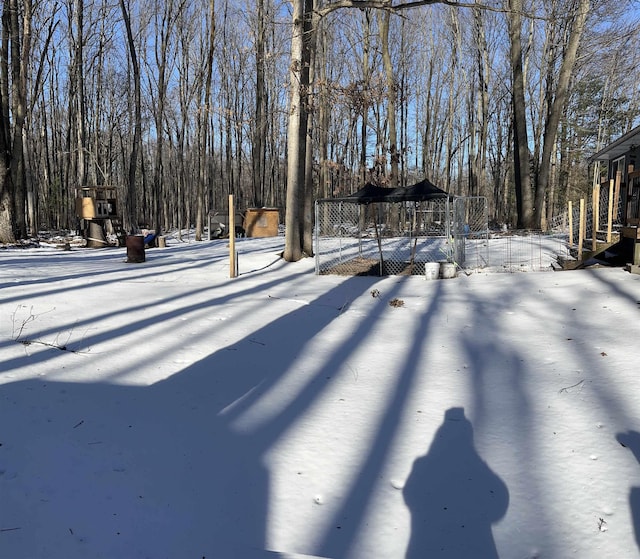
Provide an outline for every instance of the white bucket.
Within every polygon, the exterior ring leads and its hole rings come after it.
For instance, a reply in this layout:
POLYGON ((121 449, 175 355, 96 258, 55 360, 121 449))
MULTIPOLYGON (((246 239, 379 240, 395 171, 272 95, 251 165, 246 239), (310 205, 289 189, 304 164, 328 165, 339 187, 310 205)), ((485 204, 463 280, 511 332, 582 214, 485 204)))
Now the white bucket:
POLYGON ((434 280, 439 278, 440 270, 440 263, 436 262, 426 262, 425 265, 425 280, 434 280))
POLYGON ((456 277, 456 267, 455 263, 449 262, 442 262, 440 265, 440 274, 443 279, 448 279, 456 277))

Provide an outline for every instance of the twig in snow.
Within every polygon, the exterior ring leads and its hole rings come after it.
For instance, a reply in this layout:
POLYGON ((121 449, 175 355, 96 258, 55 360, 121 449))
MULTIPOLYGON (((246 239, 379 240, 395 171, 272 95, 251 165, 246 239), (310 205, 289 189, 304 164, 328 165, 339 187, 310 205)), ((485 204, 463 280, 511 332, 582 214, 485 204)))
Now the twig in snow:
POLYGON ((288 301, 296 303, 303 305, 309 305, 309 302, 303 300, 290 298, 284 298, 276 296, 270 295, 268 295, 268 298, 281 300, 288 301))
POLYGON ((567 387, 565 387, 559 390, 559 393, 568 392, 572 389, 580 386, 584 383, 584 379, 575 384, 567 387))
MULTIPOLYGON (((33 313, 33 306, 29 309, 30 314, 27 318, 23 320, 19 328, 16 328, 16 314, 21 306, 18 306, 12 315, 13 327, 12 333, 14 341, 23 345, 28 346, 34 344, 38 344, 42 345, 63 351, 67 351, 71 353, 86 353, 88 352, 71 349, 67 345, 73 334, 73 330, 69 330, 67 337, 67 343, 61 344, 57 342, 61 334, 60 333, 56 335, 56 343, 51 343, 37 340, 22 338, 23 332, 27 324, 33 321, 40 316, 33 313)), ((55 306, 54 308, 50 310, 55 310, 55 306)))
POLYGON ((38 340, 31 340, 25 339, 23 340, 15 340, 19 343, 26 346, 34 344, 38 344, 53 348, 62 351, 66 351, 77 354, 82 353, 89 353, 85 351, 75 350, 70 348, 65 345, 59 345, 38 340))
POLYGON ((22 321, 22 323, 16 335, 16 315, 20 306, 18 306, 12 315, 12 335, 14 340, 18 341, 22 334, 24 329, 28 323, 34 321, 36 317, 33 313, 33 305, 30 309, 30 313, 28 317, 22 321))
POLYGON ((249 339, 249 342, 264 346, 266 346, 266 344, 257 340, 252 338, 253 339, 249 339))

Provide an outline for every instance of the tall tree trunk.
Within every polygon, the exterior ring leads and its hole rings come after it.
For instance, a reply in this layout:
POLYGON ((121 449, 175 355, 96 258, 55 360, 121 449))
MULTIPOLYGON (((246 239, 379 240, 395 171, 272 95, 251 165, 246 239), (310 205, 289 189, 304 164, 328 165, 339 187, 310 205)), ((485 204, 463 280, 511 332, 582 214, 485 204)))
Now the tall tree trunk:
MULTIPOLYGON (((449 72, 448 79, 448 105, 446 117, 446 156, 445 183, 447 191, 451 191, 453 183, 454 159, 457 150, 454 146, 456 123, 457 100, 454 94, 457 88, 456 85, 459 78, 461 32, 457 13, 453 8, 448 11, 451 29, 451 42, 453 46, 451 57, 452 68, 449 72)), ((460 194, 459 190, 454 189, 453 192, 460 194)))
POLYGON ((76 186, 85 186, 87 182, 87 168, 85 147, 86 143, 86 114, 84 76, 84 0, 73 0, 73 17, 72 30, 74 46, 73 58, 74 62, 72 76, 74 87, 75 96, 73 100, 74 104, 74 124, 76 163, 76 186))
POLYGON ((252 143, 252 180, 253 184, 252 201, 255 206, 264 206, 264 191, 265 141, 265 135, 267 128, 266 101, 265 68, 266 43, 265 38, 265 11, 264 0, 257 0, 257 23, 255 50, 256 63, 255 121, 253 126, 252 143))
POLYGON ((302 248, 304 255, 313 256, 313 226, 314 222, 313 207, 313 153, 314 145, 312 135, 314 113, 313 109, 314 101, 312 90, 314 80, 313 76, 315 71, 315 58, 318 18, 314 16, 314 0, 305 0, 304 31, 303 70, 308 73, 307 81, 308 85, 306 100, 304 105, 306 116, 306 136, 303 207, 302 240, 302 248))
POLYGON ((484 195, 486 182, 486 161, 489 115, 489 77, 490 73, 488 52, 483 15, 481 9, 473 9, 477 64, 477 81, 478 79, 476 106, 476 149, 472 161, 474 188, 471 192, 472 195, 484 195))
POLYGON ((424 110, 425 117, 422 140, 422 163, 421 170, 424 175, 433 177, 434 159, 432 156, 434 152, 434 148, 432 140, 433 130, 432 114, 433 114, 432 88, 435 60, 431 59, 428 63, 428 70, 425 84, 426 96, 424 110))
POLYGON ((12 184, 14 189, 14 232, 20 238, 25 238, 27 234, 26 211, 26 175, 24 145, 24 131, 27 100, 27 76, 31 43, 31 30, 32 8, 31 0, 22 0, 22 11, 17 0, 9 0, 11 37, 11 47, 12 87, 11 87, 13 127, 12 134, 10 167, 12 184))
POLYGON ((0 155, 0 243, 14 243, 16 239, 13 229, 13 204, 12 187, 9 170, 9 165, 6 157, 0 155))
POLYGON ((386 81, 387 112, 388 126, 388 146, 390 158, 390 167, 389 186, 393 188, 398 187, 399 165, 399 155, 397 145, 397 130, 396 123, 397 119, 396 110, 397 88, 389 46, 389 35, 390 19, 391 13, 385 10, 378 19, 379 34, 382 48, 382 58, 386 81))
POLYGON ((215 0, 209 0, 208 22, 207 50, 204 71, 204 97, 199 118, 198 178, 196 192, 196 241, 202 240, 203 223, 205 204, 205 190, 209 173, 209 168, 207 154, 210 109, 215 38, 215 0))
POLYGON ((26 238, 26 177, 24 153, 24 132, 27 101, 27 76, 31 44, 32 0, 23 0, 22 5, 16 0, 9 0, 4 3, 2 18, 0 53, 0 150, 1 154, 0 159, 0 242, 13 242, 18 238, 26 238))
POLYGON ((362 86, 363 91, 360 93, 361 99, 361 105, 360 156, 360 178, 363 185, 366 181, 368 172, 367 165, 367 149, 368 119, 370 104, 370 99, 369 92, 371 84, 370 52, 371 50, 371 27, 372 21, 370 9, 364 9, 362 14, 363 20, 362 64, 363 83, 362 86))
POLYGON ((531 189, 530 155, 528 141, 523 64, 522 57, 522 40, 521 42, 523 0, 509 0, 508 4, 510 11, 507 15, 507 19, 510 44, 510 57, 512 76, 512 104, 514 128, 513 134, 514 152, 514 173, 518 228, 535 228, 532 187, 531 189))
POLYGON ((138 158, 142 132, 141 93, 141 83, 139 62, 133 36, 129 14, 129 12, 125 4, 124 0, 120 0, 120 5, 126 30, 128 49, 133 72, 134 92, 134 135, 132 141, 129 163, 128 178, 126 196, 126 215, 123 216, 123 221, 126 231, 137 225, 138 216, 137 205, 136 182, 138 158))
POLYGON ((326 67, 326 48, 327 36, 326 29, 324 26, 317 32, 321 32, 321 46, 320 51, 316 50, 316 59, 315 72, 319 75, 317 97, 318 102, 316 103, 318 124, 316 136, 319 150, 319 197, 329 197, 331 194, 330 181, 330 175, 328 163, 329 153, 329 133, 330 111, 328 99, 327 74, 326 67), (321 60, 317 60, 320 53, 321 60))
POLYGON ((165 106, 167 91, 167 68, 171 36, 175 22, 175 0, 168 0, 163 6, 163 12, 156 15, 157 33, 155 51, 155 58, 158 72, 157 85, 157 95, 154 118, 156 133, 154 175, 152 189, 152 227, 159 236, 163 228, 163 209, 165 218, 168 210, 162 203, 166 201, 163 195, 164 169, 164 135, 165 106))
POLYGON ((302 213, 304 192, 305 163, 307 124, 305 107, 309 84, 308 79, 308 70, 304 72, 304 16, 305 0, 293 0, 291 55, 291 61, 289 69, 290 94, 288 124, 287 147, 287 185, 285 219, 285 247, 283 255, 284 259, 290 262, 300 260, 303 256, 301 230, 303 219, 302 213))
POLYGON ((550 108, 545 126, 542 156, 539 169, 535 198, 534 222, 536 227, 541 227, 544 214, 545 198, 550 180, 552 156, 556 141, 559 124, 566 103, 570 83, 577 56, 578 49, 585 27, 586 21, 590 8, 590 0, 579 0, 576 12, 572 19, 569 32, 567 45, 564 51, 561 65, 553 98, 550 102, 550 108))
POLYGON ((0 49, 0 243, 13 243, 16 239, 14 229, 14 192, 10 169, 11 160, 10 153, 11 132, 8 59, 9 55, 9 46, 11 42, 11 30, 9 18, 10 8, 9 1, 3 4, 1 24, 0 49))

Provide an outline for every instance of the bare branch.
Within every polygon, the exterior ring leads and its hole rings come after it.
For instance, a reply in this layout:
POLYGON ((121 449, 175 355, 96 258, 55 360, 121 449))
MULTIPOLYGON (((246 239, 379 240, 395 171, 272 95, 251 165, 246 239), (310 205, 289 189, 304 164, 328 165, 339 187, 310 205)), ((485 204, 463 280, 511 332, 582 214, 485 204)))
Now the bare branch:
MULTIPOLYGON (((376 9, 397 12, 409 9, 425 6, 439 4, 457 8, 465 8, 478 9, 491 12, 500 13, 510 13, 513 11, 479 2, 463 2, 451 0, 410 0, 406 1, 382 0, 336 0, 315 11, 321 18, 337 10, 346 8, 371 9, 376 9)), ((522 16, 531 19, 546 19, 533 14, 522 12, 522 16)))

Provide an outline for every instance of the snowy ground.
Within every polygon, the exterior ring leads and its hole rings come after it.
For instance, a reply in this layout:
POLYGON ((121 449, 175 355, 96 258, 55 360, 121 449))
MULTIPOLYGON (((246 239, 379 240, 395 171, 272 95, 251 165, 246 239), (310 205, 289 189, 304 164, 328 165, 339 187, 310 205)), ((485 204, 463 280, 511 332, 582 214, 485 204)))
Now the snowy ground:
POLYGON ((630 558, 640 556, 640 381, 637 343, 640 338, 640 277, 615 268, 567 272, 462 275, 456 279, 429 281, 417 276, 375 277, 315 276, 311 258, 291 265, 279 260, 282 238, 238 240, 240 277, 230 280, 226 241, 179 243, 170 239, 168 248, 149 250, 144 264, 126 264, 125 249, 29 249, 0 251, 0 557, 9 559, 266 558, 313 556, 352 559, 630 558))

